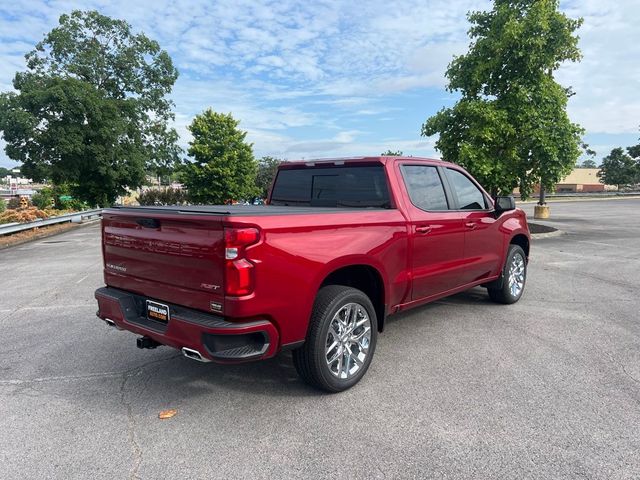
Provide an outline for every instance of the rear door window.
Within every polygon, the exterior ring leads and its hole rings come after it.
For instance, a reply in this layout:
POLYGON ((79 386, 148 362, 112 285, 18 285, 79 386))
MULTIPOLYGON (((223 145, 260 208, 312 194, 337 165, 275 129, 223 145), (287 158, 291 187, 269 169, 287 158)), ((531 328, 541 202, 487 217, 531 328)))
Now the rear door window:
POLYGON ((403 165, 401 168, 406 188, 412 203, 417 207, 426 211, 443 211, 449 208, 443 184, 437 169, 435 166, 418 165, 403 165))
POLYGON ((487 208, 487 205, 485 196, 482 192, 467 176, 460 172, 450 168, 446 168, 447 174, 450 185, 457 197, 458 203, 458 208, 462 210, 483 210, 487 208))

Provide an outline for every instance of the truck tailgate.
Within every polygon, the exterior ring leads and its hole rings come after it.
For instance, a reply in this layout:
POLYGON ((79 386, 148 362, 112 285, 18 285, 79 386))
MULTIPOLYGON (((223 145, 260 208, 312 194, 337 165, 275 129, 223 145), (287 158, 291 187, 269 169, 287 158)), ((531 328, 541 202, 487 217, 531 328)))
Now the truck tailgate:
MULTIPOLYGON (((154 292, 163 291, 157 287, 164 284, 168 292, 178 289, 208 293, 207 298, 222 302, 224 289, 224 234, 222 220, 224 215, 181 215, 176 213, 139 209, 129 209, 125 211, 105 211, 102 221, 105 277, 115 279, 117 284, 122 287, 129 285, 131 290, 141 290, 145 284, 155 284, 154 292)), ((148 296, 150 292, 140 291, 148 296)))

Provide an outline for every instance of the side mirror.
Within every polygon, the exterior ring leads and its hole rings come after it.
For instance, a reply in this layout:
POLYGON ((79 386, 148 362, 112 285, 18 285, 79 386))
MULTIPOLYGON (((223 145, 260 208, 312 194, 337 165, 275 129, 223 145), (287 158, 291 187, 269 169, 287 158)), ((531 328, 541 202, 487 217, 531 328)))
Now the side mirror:
POLYGON ((498 217, 503 213, 507 211, 515 210, 516 206, 515 204, 515 200, 513 196, 499 196, 495 198, 494 206, 496 217, 498 217))

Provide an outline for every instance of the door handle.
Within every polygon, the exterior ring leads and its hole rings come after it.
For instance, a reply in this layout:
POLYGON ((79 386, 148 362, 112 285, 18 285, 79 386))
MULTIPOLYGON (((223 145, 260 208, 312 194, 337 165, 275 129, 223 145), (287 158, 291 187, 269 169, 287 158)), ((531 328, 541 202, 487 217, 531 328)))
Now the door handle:
POLYGON ((472 230, 476 228, 477 226, 476 222, 470 221, 471 222, 466 222, 465 225, 468 228, 472 230))
POLYGON ((415 228, 415 232, 418 233, 422 234, 426 234, 430 232, 432 228, 428 225, 421 225, 423 226, 418 226, 415 228))

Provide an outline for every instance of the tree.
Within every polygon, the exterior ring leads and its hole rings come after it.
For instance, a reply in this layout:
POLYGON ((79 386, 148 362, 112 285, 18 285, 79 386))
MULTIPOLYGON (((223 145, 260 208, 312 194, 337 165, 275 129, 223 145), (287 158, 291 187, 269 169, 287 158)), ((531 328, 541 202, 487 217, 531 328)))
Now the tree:
POLYGON ((5 177, 9 175, 12 175, 11 170, 4 167, 0 167, 0 179, 5 177))
POLYGON ((588 160, 584 160, 580 166, 580 168, 597 168, 597 166, 596 162, 592 159, 586 159, 588 160))
POLYGON ((640 144, 633 146, 627 148, 629 155, 635 159, 640 159, 640 144))
POLYGON ((574 20, 559 12, 557 0, 495 0, 490 12, 473 12, 469 14, 471 43, 468 53, 454 58, 447 70, 448 90, 461 93, 461 98, 453 107, 442 109, 422 125, 422 136, 440 135, 435 145, 445 159, 462 165, 495 195, 499 193, 510 194, 515 187, 519 187, 522 198, 527 198, 539 182, 543 188, 550 188, 573 169, 580 154, 582 128, 570 121, 566 112, 567 99, 572 93, 570 89, 561 87, 554 79, 553 73, 563 61, 578 61, 580 57, 575 31, 582 23, 582 19, 574 20))
POLYGON ((403 152, 398 150, 399 151, 393 151, 389 149, 385 152, 381 153, 381 156, 402 156, 403 154, 403 152))
POLYGON ((245 142, 246 132, 237 129, 239 122, 229 114, 217 113, 210 108, 196 116, 189 127, 193 137, 188 152, 193 161, 185 164, 183 171, 184 184, 188 189, 191 200, 196 203, 224 204, 234 200, 248 199, 256 195, 257 191, 255 184, 257 165, 252 152, 252 145, 245 142))
POLYGON ((618 147, 612 150, 610 154, 603 159, 598 175, 601 183, 611 185, 616 185, 620 187, 633 184, 640 182, 640 162, 636 161, 630 156, 624 152, 624 149, 618 147))
POLYGON ((264 199, 268 196, 269 190, 276 175, 278 166, 283 163, 283 160, 268 156, 266 156, 261 158, 258 162, 256 179, 255 183, 259 191, 259 195, 264 199))
POLYGON ((142 192, 138 196, 138 203, 143 206, 164 205, 184 205, 188 200, 186 192, 180 189, 175 189, 171 187, 156 189, 148 189, 142 192))
POLYGON ((173 118, 171 101, 167 98, 178 75, 168 54, 154 41, 141 34, 134 34, 129 23, 104 16, 95 11, 74 11, 69 15, 62 15, 57 26, 26 57, 28 71, 16 73, 13 84, 17 91, 0 94, 0 128, 7 143, 6 150, 9 157, 22 163, 22 174, 37 181, 49 180, 70 185, 75 196, 92 204, 106 205, 130 188, 140 187, 146 172, 166 168, 178 160, 177 133, 168 124, 173 118))

